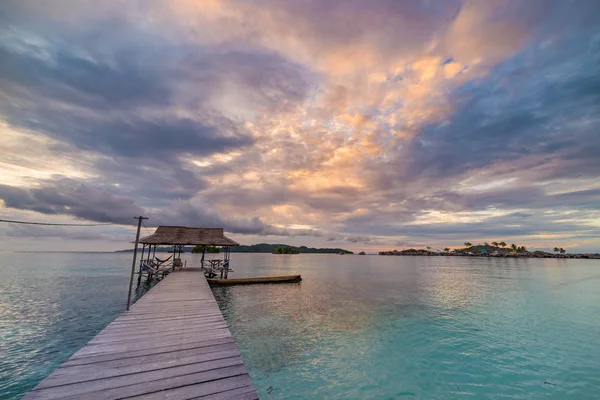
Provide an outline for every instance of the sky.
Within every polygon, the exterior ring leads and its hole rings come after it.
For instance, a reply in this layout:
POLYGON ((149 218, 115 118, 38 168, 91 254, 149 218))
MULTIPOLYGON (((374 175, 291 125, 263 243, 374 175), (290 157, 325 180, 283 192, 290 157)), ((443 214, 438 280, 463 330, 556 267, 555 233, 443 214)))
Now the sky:
POLYGON ((0 10, 0 219, 59 223, 113 223, 95 228, 0 224, 0 250, 113 250, 131 247, 136 215, 148 216, 142 235, 161 225, 224 227, 228 235, 242 244, 265 242, 374 251, 415 247, 454 248, 466 241, 477 243, 503 241, 537 249, 565 248, 570 252, 600 252, 600 2, 596 0, 461 1, 331 0, 281 1, 270 0, 134 1, 3 1, 0 10))

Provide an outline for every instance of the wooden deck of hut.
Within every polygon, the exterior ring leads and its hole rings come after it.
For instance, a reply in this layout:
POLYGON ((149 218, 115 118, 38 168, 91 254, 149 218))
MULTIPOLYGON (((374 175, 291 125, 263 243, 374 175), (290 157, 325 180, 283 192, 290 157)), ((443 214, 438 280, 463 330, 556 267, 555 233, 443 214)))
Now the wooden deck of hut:
POLYGON ((168 275, 132 306, 102 331, 30 392, 23 399, 114 399, 133 398, 156 399, 258 399, 257 395, 239 352, 202 271, 198 268, 186 268, 168 275))
POLYGON ((203 269, 205 273, 211 277, 215 276, 220 272, 222 278, 226 279, 229 271, 230 252, 229 248, 240 244, 225 236, 222 228, 182 227, 184 226, 159 226, 153 234, 138 240, 142 247, 142 252, 138 274, 138 286, 141 282, 141 279, 144 274, 152 279, 154 274, 160 271, 160 273, 184 267, 180 259, 181 249, 185 246, 202 246, 203 249, 199 267, 203 269), (157 265, 161 260, 157 258, 155 254, 158 246, 173 246, 173 259, 171 268, 157 265), (205 252, 207 246, 222 247, 223 260, 205 260, 205 252))

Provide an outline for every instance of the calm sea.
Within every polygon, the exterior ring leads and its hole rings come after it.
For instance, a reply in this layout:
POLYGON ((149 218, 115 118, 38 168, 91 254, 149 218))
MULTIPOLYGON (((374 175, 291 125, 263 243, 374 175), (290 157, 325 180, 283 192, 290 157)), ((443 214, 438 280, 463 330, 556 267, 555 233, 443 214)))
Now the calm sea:
MULTIPOLYGON (((596 399, 600 398, 600 261, 594 260, 485 259, 454 257, 421 257, 305 255, 232 254, 233 277, 302 273, 304 279, 301 284, 246 286, 213 289, 262 399, 460 399, 464 398, 483 399, 596 399)), ((88 341, 123 310, 126 300, 131 254, 33 253, 0 253, 0 399, 19 398, 88 341)), ((186 255, 189 266, 196 255, 186 255)))

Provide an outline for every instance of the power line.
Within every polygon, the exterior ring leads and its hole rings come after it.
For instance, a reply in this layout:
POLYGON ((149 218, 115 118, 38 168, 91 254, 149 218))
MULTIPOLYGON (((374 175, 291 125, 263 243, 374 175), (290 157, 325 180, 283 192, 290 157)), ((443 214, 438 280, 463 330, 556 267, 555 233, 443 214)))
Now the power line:
POLYGON ((149 230, 145 225, 143 221, 142 220, 142 225, 149 235, 153 235, 152 234, 149 230))
POLYGON ((0 222, 9 223, 20 224, 33 225, 56 226, 98 226, 115 225, 111 223, 88 224, 83 224, 61 223, 54 223, 34 222, 22 221, 10 220, 0 219, 0 222))

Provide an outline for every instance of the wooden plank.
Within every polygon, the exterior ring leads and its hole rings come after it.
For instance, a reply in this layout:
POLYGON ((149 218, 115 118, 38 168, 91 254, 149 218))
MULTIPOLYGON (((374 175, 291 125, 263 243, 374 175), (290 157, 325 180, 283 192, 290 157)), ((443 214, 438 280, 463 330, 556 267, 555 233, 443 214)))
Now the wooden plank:
MULTIPOLYGON (((163 358, 159 358, 158 360, 141 363, 137 362, 130 365, 119 365, 115 366, 108 364, 99 365, 95 364, 75 369, 72 367, 60 368, 55 371, 38 386, 38 388, 50 387, 103 379, 144 372, 149 372, 169 368, 202 363, 210 363, 218 360, 233 359, 239 363, 239 351, 234 348, 230 348, 232 349, 208 353, 194 354, 188 356, 163 358), (85 381, 81 380, 80 375, 85 375, 85 381)), ((221 363, 215 365, 222 367, 221 363)))
POLYGON ((178 320, 174 323, 173 321, 152 321, 130 325, 113 325, 108 327, 97 336, 100 336, 122 334, 126 334, 130 332, 142 331, 147 332, 151 330, 162 330, 165 328, 180 328, 192 325, 212 324, 216 323, 227 324, 222 317, 212 317, 210 318, 194 318, 186 320, 178 320))
POLYGON ((128 327, 112 328, 112 329, 103 331, 102 334, 97 336, 97 338, 131 334, 144 334, 148 335, 160 332, 185 329, 187 328, 192 329, 196 327, 200 327, 206 324, 219 323, 226 323, 223 320, 210 318, 211 319, 201 319, 185 324, 182 329, 181 324, 154 324, 150 325, 146 324, 133 327, 128 327))
POLYGON ((249 376, 245 375, 239 375, 231 377, 198 384, 184 385, 176 388, 152 393, 141 397, 132 397, 135 399, 153 400, 168 399, 179 399, 177 400, 200 398, 207 396, 226 393, 228 391, 232 391, 241 387, 247 387, 251 382, 249 376))
POLYGON ((228 357, 230 358, 219 359, 188 364, 174 365, 167 365, 162 368, 144 370, 144 365, 137 367, 138 373, 135 367, 122 368, 118 370, 113 374, 98 374, 101 376, 96 379, 89 379, 89 374, 83 374, 79 370, 69 371, 67 375, 53 376, 53 373, 38 386, 39 389, 45 389, 51 393, 58 392, 62 396, 92 392, 102 390, 109 388, 128 386, 134 384, 147 382, 170 377, 186 375, 227 367, 238 365, 242 365, 242 360, 238 357, 228 357))
MULTIPOLYGON (((142 339, 148 341, 120 344, 103 344, 86 346, 76 353, 77 356, 93 355, 126 352, 148 349, 155 347, 160 343, 152 342, 151 339, 144 338, 142 339)), ((168 341, 168 344, 186 344, 198 342, 202 340, 210 339, 207 337, 200 337, 197 335, 186 336, 176 337, 168 341)), ((210 336, 212 338, 231 337, 229 330, 221 330, 210 336)))
POLYGON ((115 368, 133 365, 157 362, 158 361, 166 361, 174 359, 198 355, 209 354, 213 352, 230 351, 234 351, 239 352, 233 342, 214 345, 213 346, 171 351, 163 353, 153 354, 102 361, 98 361, 93 363, 79 364, 71 364, 65 363, 54 372, 59 373, 70 368, 76 368, 84 371, 91 366, 90 370, 95 369, 101 370, 107 368, 115 368))
POLYGON ((221 316, 215 316, 211 315, 206 317, 198 318, 191 318, 184 320, 175 320, 182 323, 173 324, 173 320, 157 320, 145 321, 141 323, 127 324, 118 324, 110 325, 107 329, 102 332, 102 334, 114 332, 134 330, 142 328, 150 329, 153 328, 159 328, 162 326, 185 326, 186 324, 206 322, 207 321, 224 321, 221 316))
POLYGON ((153 338, 162 338, 175 335, 189 333, 198 333, 218 329, 227 329, 227 325, 223 322, 213 322, 205 324, 196 324, 189 326, 187 325, 182 328, 178 326, 170 329, 165 329, 148 331, 142 330, 131 331, 106 334, 96 337, 90 341, 89 345, 101 343, 125 341, 139 341, 140 334, 141 335, 151 334, 153 338))
POLYGON ((234 389, 229 389, 224 392, 221 392, 209 395, 208 396, 196 397, 193 399, 212 400, 258 400, 258 396, 253 386, 249 385, 250 386, 244 386, 234 389))
POLYGON ((254 399, 258 398, 234 341, 202 272, 184 270, 169 275, 155 286, 141 299, 108 326, 23 398, 26 399, 56 399, 60 398, 113 399, 128 397, 182 399, 205 397, 211 399, 254 399))
POLYGON ((159 379, 135 381, 129 384, 117 386, 110 386, 110 384, 98 385, 68 385, 48 388, 43 390, 33 390, 27 394, 24 400, 33 399, 84 399, 88 400, 101 399, 118 399, 149 394, 179 387, 192 385, 209 384, 213 381, 223 379, 228 377, 247 376, 245 368, 242 364, 219 369, 215 369, 182 375, 174 375, 159 379))
POLYGON ((182 312, 182 310, 165 310, 164 312, 158 311, 153 314, 147 314, 140 317, 132 317, 120 318, 111 324, 114 326, 126 324, 135 324, 147 321, 157 321, 178 319, 187 318, 200 318, 200 314, 203 317, 210 317, 221 316, 219 310, 215 310, 214 307, 208 307, 206 308, 197 308, 191 311, 182 312))
POLYGON ((62 365, 82 365, 108 361, 110 361, 141 357, 151 355, 169 354, 173 352, 195 349, 210 348, 210 347, 226 343, 234 343, 232 338, 220 338, 208 340, 204 340, 187 344, 165 346, 124 353, 114 353, 98 355, 77 357, 73 356, 62 365))
MULTIPOLYGON (((190 336, 196 338, 209 337, 213 337, 212 333, 216 334, 224 330, 228 332, 228 327, 224 324, 215 324, 195 329, 183 329, 165 332, 153 333, 153 338, 154 342, 168 342, 172 340, 186 336, 190 336)), ((121 344, 138 342, 140 340, 138 336, 128 334, 126 335, 121 335, 106 337, 95 338, 94 342, 90 342, 88 345, 93 346, 97 346, 105 344, 121 344)))

